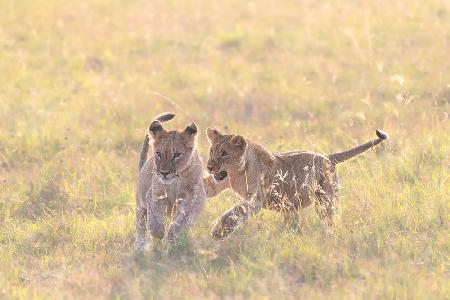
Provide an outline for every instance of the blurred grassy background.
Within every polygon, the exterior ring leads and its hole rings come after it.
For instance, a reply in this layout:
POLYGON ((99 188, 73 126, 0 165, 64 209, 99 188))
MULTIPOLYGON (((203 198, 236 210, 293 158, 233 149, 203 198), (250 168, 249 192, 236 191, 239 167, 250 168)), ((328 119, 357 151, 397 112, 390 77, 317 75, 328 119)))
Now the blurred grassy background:
POLYGON ((188 298, 192 297, 237 298, 446 298, 449 294, 449 195, 450 5, 449 1, 349 1, 164 1, 86 0, 82 1, 0 0, 0 298, 188 298), (326 153, 342 150, 373 137, 375 128, 385 129, 392 137, 387 143, 339 167, 342 188, 342 213, 334 237, 322 236, 313 208, 302 211, 300 233, 285 229, 279 215, 265 211, 250 221, 247 227, 222 244, 216 246, 208 236, 214 219, 239 199, 229 192, 210 200, 196 227, 184 238, 182 246, 172 249, 156 244, 142 257, 134 257, 134 183, 140 146, 150 120, 163 110, 178 113, 170 128, 183 128, 193 119, 202 129, 197 143, 205 161, 209 146, 203 131, 209 126, 243 134, 275 151, 302 149, 326 153))

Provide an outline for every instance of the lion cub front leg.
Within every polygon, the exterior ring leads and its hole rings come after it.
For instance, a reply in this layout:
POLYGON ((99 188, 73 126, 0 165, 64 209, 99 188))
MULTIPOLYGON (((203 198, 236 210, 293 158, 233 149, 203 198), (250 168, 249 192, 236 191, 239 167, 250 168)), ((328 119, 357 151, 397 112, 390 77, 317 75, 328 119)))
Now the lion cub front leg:
POLYGON ((203 186, 195 194, 187 196, 182 198, 177 201, 175 215, 173 219, 168 228, 167 241, 173 242, 181 232, 193 226, 197 220, 201 212, 206 201, 206 196, 203 190, 203 186))
POLYGON ((167 198, 164 196, 158 196, 154 195, 148 200, 147 219, 147 223, 148 229, 153 238, 159 239, 163 239, 165 232, 164 223, 164 217, 166 212, 167 202, 167 198))
POLYGON ((224 180, 226 181, 220 182, 215 182, 212 175, 208 175, 208 176, 203 178, 203 182, 204 188, 206 195, 207 199, 215 196, 224 190, 230 187, 230 184, 229 179, 224 180))
POLYGON ((212 237, 217 240, 223 240, 227 238, 234 232, 241 227, 249 217, 249 216, 257 214, 261 210, 263 206, 263 192, 259 185, 257 190, 254 194, 249 194, 247 199, 250 199, 234 207, 230 210, 224 213, 218 220, 214 226, 211 232, 212 237))
POLYGON ((227 238, 234 232, 241 227, 248 217, 248 212, 246 206, 242 204, 237 205, 225 213, 218 219, 211 232, 212 237, 217 240, 223 240, 227 238))

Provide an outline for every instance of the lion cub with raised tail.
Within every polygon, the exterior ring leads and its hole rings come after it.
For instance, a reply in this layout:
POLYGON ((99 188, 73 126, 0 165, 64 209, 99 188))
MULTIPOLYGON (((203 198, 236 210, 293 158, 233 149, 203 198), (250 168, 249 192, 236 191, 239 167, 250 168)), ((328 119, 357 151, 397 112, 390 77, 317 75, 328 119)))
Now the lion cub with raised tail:
POLYGON ((251 216, 256 214, 263 208, 282 212, 286 221, 296 219, 300 209, 308 206, 314 201, 316 211, 323 223, 328 226, 333 226, 333 221, 338 205, 338 180, 336 172, 336 165, 357 155, 380 143, 388 138, 387 134, 379 130, 376 131, 377 138, 368 142, 346 151, 327 155, 304 151, 295 151, 280 153, 271 153, 259 145, 250 141, 239 135, 227 134, 222 134, 216 130, 207 128, 207 135, 211 143, 210 156, 207 164, 207 168, 210 175, 203 180, 207 197, 212 197, 229 187, 245 200, 223 214, 212 229, 212 235, 215 239, 220 240, 227 238, 251 216))
POLYGON ((168 228, 167 239, 172 242, 181 231, 191 227, 196 221, 203 208, 206 198, 203 186, 202 165, 201 160, 195 148, 195 137, 197 133, 197 126, 193 123, 186 127, 184 131, 166 131, 161 124, 172 119, 176 116, 171 113, 165 113, 156 117, 149 127, 149 133, 145 138, 140 155, 138 183, 136 197, 136 239, 135 246, 137 251, 143 250, 145 243, 145 236, 147 228, 154 238, 163 239, 165 232, 163 220, 165 216, 174 216, 168 228), (153 156, 147 160, 150 139, 149 135, 152 136, 153 156))

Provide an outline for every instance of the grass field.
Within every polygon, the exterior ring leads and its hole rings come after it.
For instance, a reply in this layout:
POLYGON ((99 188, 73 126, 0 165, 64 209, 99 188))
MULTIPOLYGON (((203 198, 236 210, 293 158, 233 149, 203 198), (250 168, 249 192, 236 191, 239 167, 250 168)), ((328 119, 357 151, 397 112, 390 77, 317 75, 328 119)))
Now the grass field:
POLYGON ((348 0, 326 1, 168 1, 86 0, 82 1, 0 0, 0 299, 109 298, 119 299, 158 298, 318 299, 450 299, 449 201, 450 197, 450 2, 442 0, 356 1, 348 0), (204 130, 209 126, 246 136, 274 151, 301 149, 326 153, 343 150, 374 137, 374 129, 381 128, 391 134, 388 142, 342 165, 337 169, 342 183, 341 214, 333 236, 323 235, 313 207, 302 211, 299 232, 285 228, 280 215, 265 211, 249 221, 246 227, 221 244, 215 244, 208 235, 215 219, 239 200, 229 191, 210 200, 197 224, 176 248, 154 242, 142 257, 134 255, 134 194, 138 155, 147 126, 154 116, 163 111, 177 112, 177 118, 166 127, 183 129, 191 120, 199 125, 198 147, 205 162, 209 146, 204 130))

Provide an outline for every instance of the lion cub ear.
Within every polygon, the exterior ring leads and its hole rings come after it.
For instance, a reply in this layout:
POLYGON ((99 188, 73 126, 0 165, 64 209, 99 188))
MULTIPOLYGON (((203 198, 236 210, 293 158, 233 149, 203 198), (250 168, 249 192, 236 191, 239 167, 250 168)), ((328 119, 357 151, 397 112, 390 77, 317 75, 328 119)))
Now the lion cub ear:
POLYGON ((241 149, 245 149, 247 145, 245 138, 239 135, 236 135, 232 137, 229 142, 231 146, 241 149))
POLYGON ((164 131, 163 127, 162 126, 160 121, 156 120, 152 122, 149 127, 149 132, 151 136, 155 139, 159 138, 162 134, 164 131))
POLYGON ((208 127, 206 131, 208 139, 212 142, 214 142, 217 138, 222 136, 222 134, 217 131, 217 130, 209 128, 208 127))
POLYGON ((184 133, 188 135, 189 136, 193 136, 197 134, 198 130, 197 126, 193 121, 189 126, 188 125, 184 131, 184 133))

